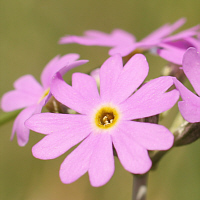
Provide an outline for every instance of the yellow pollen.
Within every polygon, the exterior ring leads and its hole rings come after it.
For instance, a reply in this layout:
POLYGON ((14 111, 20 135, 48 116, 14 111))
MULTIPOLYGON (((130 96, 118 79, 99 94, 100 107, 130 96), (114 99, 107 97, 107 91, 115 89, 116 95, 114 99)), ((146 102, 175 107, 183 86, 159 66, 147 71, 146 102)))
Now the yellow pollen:
POLYGON ((47 89, 46 89, 41 97, 38 102, 39 103, 49 94, 50 88, 49 88, 47 89))
POLYGON ((119 118, 119 113, 116 108, 109 106, 106 106, 102 107, 96 112, 95 117, 95 125, 99 128, 103 129, 107 129, 113 127, 115 125, 119 118))

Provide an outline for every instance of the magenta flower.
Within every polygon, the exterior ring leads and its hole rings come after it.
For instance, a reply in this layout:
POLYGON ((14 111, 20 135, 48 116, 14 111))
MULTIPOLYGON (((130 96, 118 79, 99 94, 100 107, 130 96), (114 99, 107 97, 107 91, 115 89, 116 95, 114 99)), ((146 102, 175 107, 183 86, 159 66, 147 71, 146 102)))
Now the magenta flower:
POLYGON ((173 84, 172 78, 168 76, 162 77, 152 80, 145 84, 133 94, 134 91, 142 84, 148 73, 149 68, 145 57, 140 54, 133 56, 123 68, 121 56, 117 54, 106 61, 100 69, 100 95, 94 78, 88 75, 80 73, 74 73, 72 79, 72 86, 65 83, 58 72, 53 79, 51 92, 58 101, 74 110, 80 114, 69 114, 47 113, 38 114, 34 115, 26 121, 25 125, 32 130, 46 135, 43 139, 34 146, 32 150, 33 155, 37 158, 46 160, 55 158, 61 155, 67 151, 72 147, 80 143, 78 147, 68 155, 62 164, 60 170, 60 177, 62 182, 67 184, 73 182, 88 171, 91 184, 96 187, 101 186, 108 182, 114 172, 114 166, 113 145, 120 161, 126 170, 132 173, 142 174, 148 171, 151 167, 151 162, 147 150, 165 150, 170 148, 173 143, 173 136, 169 130, 162 125, 133 121, 132 120, 146 117, 158 114, 167 110, 175 104, 180 94, 175 90, 165 93, 173 84))
POLYGON ((196 33, 197 34, 196 30, 200 27, 198 26, 192 28, 175 35, 175 36, 168 37, 167 39, 163 41, 163 43, 158 46, 161 48, 158 48, 157 52, 159 56, 173 63, 180 65, 182 65, 183 56, 188 48, 190 47, 194 47, 199 50, 200 50, 200 40, 192 37, 191 36, 196 33))
POLYGON ((184 85, 175 78, 174 77, 174 82, 176 87, 180 92, 183 101, 178 102, 179 109, 184 119, 191 123, 200 122, 200 71, 200 56, 198 52, 197 52, 195 48, 189 48, 185 54, 183 58, 183 65, 182 69, 192 85, 197 95, 188 90, 184 85))
POLYGON ((90 46, 94 45, 99 46, 105 46, 112 47, 109 52, 110 56, 120 52, 121 56, 126 56, 135 50, 150 50, 154 52, 163 58, 169 61, 173 62, 177 64, 181 64, 183 55, 187 48, 193 46, 197 47, 200 43, 199 41, 197 42, 190 41, 192 36, 197 35, 197 30, 200 28, 197 26, 181 32, 172 36, 170 36, 172 33, 185 23, 185 19, 183 18, 171 25, 166 24, 161 27, 155 31, 145 38, 138 42, 133 35, 129 33, 119 29, 115 29, 111 34, 107 34, 99 31, 91 30, 85 32, 85 36, 71 36, 67 35, 67 36, 61 38, 59 42, 60 44, 77 43, 82 45, 86 45, 90 46))
POLYGON ((29 130, 24 126, 24 122, 32 115, 35 113, 41 112, 41 110, 45 103, 47 102, 51 95, 50 90, 50 86, 51 80, 54 74, 59 71, 63 75, 69 70, 75 67, 83 64, 88 62, 84 60, 76 61, 80 56, 77 54, 69 54, 62 57, 58 56, 51 60, 44 69, 41 75, 41 79, 42 85, 39 84, 32 75, 26 75, 19 78, 14 83, 15 90, 10 91, 4 94, 1 101, 1 109, 7 112, 19 109, 24 108, 16 118, 13 126, 11 140, 13 138, 16 131, 17 137, 18 145, 22 146, 26 145, 29 139, 29 130))

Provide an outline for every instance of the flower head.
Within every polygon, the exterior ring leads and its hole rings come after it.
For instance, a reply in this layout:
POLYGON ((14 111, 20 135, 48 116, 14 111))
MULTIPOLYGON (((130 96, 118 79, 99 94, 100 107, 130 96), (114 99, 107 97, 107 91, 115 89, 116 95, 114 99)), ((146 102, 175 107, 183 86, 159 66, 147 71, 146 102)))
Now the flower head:
POLYGON ((176 87, 179 91, 182 98, 182 101, 178 102, 179 109, 184 119, 191 123, 200 122, 200 78, 199 80, 200 74, 200 56, 196 49, 194 48, 189 48, 184 55, 183 60, 183 64, 182 68, 185 74, 189 80, 194 89, 197 94, 197 95, 188 90, 184 85, 175 78, 174 77, 174 82, 176 87))
POLYGON ((199 25, 171 36, 172 33, 185 23, 185 19, 181 17, 181 19, 177 21, 172 25, 166 24, 159 28, 143 39, 141 41, 137 42, 134 36, 127 32, 120 29, 116 29, 109 34, 104 33, 99 31, 91 30, 85 32, 85 36, 72 36, 68 35, 61 38, 59 42, 60 44, 77 43, 82 45, 93 46, 91 45, 101 46, 105 46, 112 47, 109 52, 110 55, 115 55, 113 54, 119 53, 123 56, 127 56, 133 52, 141 52, 149 50, 157 54, 163 58, 167 60, 176 64, 181 64, 183 55, 187 48, 194 47, 198 48, 200 44, 200 41, 191 37, 198 34, 196 30, 199 30, 199 25))
POLYGON ((114 172, 114 167, 113 146, 115 149, 119 159, 122 164, 127 171, 138 174, 146 173, 151 167, 151 162, 147 150, 165 150, 170 148, 173 143, 173 136, 168 129, 161 125, 135 121, 133 120, 158 114, 172 107, 178 99, 179 95, 177 89, 166 93, 173 83, 172 77, 162 77, 152 80, 145 84, 133 94, 133 92, 142 84, 148 73, 149 68, 145 57, 140 54, 133 56, 123 68, 122 57, 118 54, 109 58, 100 68, 100 95, 98 91, 95 79, 91 76, 80 73, 74 73, 72 79, 72 86, 65 83, 58 72, 53 79, 51 91, 55 98, 63 104, 75 110, 78 114, 43 113, 34 115, 25 122, 26 126, 34 131, 47 135, 31 149, 34 156, 40 159, 53 159, 64 153, 76 144, 80 143, 78 147, 68 155, 62 164, 60 170, 60 177, 63 183, 71 183, 87 172, 88 172, 91 184, 94 186, 101 186, 108 182, 114 172))
POLYGON ((1 109, 7 112, 19 109, 24 108, 16 118, 13 126, 11 140, 14 136, 15 132, 17 133, 17 138, 19 146, 24 146, 28 142, 29 136, 29 130, 24 126, 24 122, 32 115, 35 113, 41 112, 42 108, 48 100, 51 95, 50 90, 50 86, 52 78, 55 73, 59 71, 63 75, 69 70, 84 63, 88 61, 83 60, 75 61, 79 58, 79 54, 68 54, 62 57, 57 56, 48 63, 44 69, 41 75, 41 79, 42 85, 39 84, 32 75, 26 75, 19 78, 14 83, 15 90, 10 91, 4 94, 1 101, 1 109))

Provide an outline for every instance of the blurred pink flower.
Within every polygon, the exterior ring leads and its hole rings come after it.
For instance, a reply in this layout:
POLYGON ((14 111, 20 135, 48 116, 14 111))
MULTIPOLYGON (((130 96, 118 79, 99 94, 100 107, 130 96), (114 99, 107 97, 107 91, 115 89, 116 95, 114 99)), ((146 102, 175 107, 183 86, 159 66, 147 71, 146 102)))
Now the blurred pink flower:
POLYGON ((100 69, 100 96, 98 91, 95 79, 91 76, 80 73, 74 73, 72 79, 72 86, 65 83, 59 73, 56 74, 52 81, 51 91, 54 97, 63 104, 80 114, 69 114, 47 113, 38 114, 34 115, 26 121, 25 125, 32 130, 46 135, 43 139, 34 146, 32 150, 33 155, 37 158, 46 160, 55 158, 61 155, 67 151, 72 147, 80 143, 78 147, 68 155, 62 164, 60 170, 60 177, 62 182, 67 184, 73 182, 88 171, 91 184, 96 187, 101 186, 108 182, 114 173, 114 165, 113 146, 115 149, 119 159, 125 169, 131 173, 140 174, 146 173, 151 167, 151 162, 147 150, 165 150, 170 148, 173 144, 173 136, 169 130, 161 125, 151 123, 132 121, 132 120, 146 117, 158 114, 169 109, 175 104, 179 97, 179 92, 175 90, 165 93, 173 84, 172 77, 166 76, 152 80, 145 84, 133 94, 134 91, 142 84, 148 73, 149 68, 145 57, 141 54, 137 54, 130 59, 123 68, 121 55, 117 54, 107 59, 100 69))
POLYGON ((68 54, 62 57, 57 56, 48 63, 44 69, 41 75, 41 79, 42 85, 39 84, 32 75, 25 75, 16 80, 14 83, 15 90, 10 91, 4 94, 1 100, 1 107, 3 111, 7 112, 19 109, 24 108, 16 118, 13 126, 11 140, 13 138, 16 131, 17 137, 18 145, 22 146, 26 145, 29 139, 29 130, 24 125, 24 123, 32 114, 41 112, 42 107, 44 106, 49 99, 51 95, 50 90, 50 86, 51 80, 54 74, 59 71, 63 75, 69 70, 75 67, 83 64, 88 61, 83 60, 75 61, 79 58, 79 54, 68 54))
POLYGON ((196 49, 194 48, 189 48, 186 52, 183 58, 183 65, 182 69, 192 85, 197 95, 188 90, 184 85, 175 78, 174 77, 174 82, 176 87, 179 91, 183 101, 178 102, 179 109, 184 119, 191 123, 200 122, 200 56, 196 49))
POLYGON ((105 46, 112 47, 109 52, 110 56, 120 52, 121 56, 126 56, 135 50, 149 50, 167 60, 176 64, 181 64, 183 55, 187 48, 193 46, 197 48, 200 44, 199 40, 193 41, 192 36, 197 35, 197 31, 200 27, 196 26, 187 30, 181 32, 177 34, 170 36, 171 34, 185 23, 185 19, 181 17, 181 19, 177 21, 172 25, 166 24, 161 27, 143 39, 141 41, 137 42, 135 37, 131 34, 127 32, 120 29, 116 29, 111 32, 111 34, 107 34, 99 31, 91 30, 85 32, 85 36, 74 36, 68 35, 61 38, 59 42, 61 44, 77 43, 82 45, 93 46, 91 45, 101 46, 105 46))

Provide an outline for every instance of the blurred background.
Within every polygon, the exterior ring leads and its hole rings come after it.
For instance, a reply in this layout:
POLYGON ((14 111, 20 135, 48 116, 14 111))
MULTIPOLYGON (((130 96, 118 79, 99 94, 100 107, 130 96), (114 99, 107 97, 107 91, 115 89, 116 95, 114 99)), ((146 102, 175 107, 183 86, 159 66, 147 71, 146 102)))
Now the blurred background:
MULTIPOLYGON (((81 71, 86 73, 99 66, 108 58, 108 48, 102 47, 88 47, 75 44, 63 45, 58 45, 59 38, 67 34, 82 35, 85 30, 94 29, 109 33, 116 28, 120 28, 134 34, 138 40, 141 39, 165 23, 169 22, 172 23, 182 17, 187 17, 187 22, 181 30, 191 27, 200 23, 199 1, 193 0, 170 0, 166 1, 154 0, 149 1, 141 0, 140 1, 134 0, 102 0, 98 1, 92 0, 75 0, 71 1, 67 0, 19 0, 15 1, 7 0, 0 0, 0 74, 0 97, 6 92, 13 89, 13 82, 22 75, 31 74, 35 76, 38 81, 40 81, 40 74, 44 67, 51 59, 57 55, 63 55, 69 53, 79 53, 82 59, 89 59, 90 62, 71 71, 65 76, 66 80, 70 81, 71 74, 75 71, 81 71)), ((75 182, 69 185, 62 184, 59 178, 59 168, 67 153, 57 159, 45 161, 39 160, 33 157, 31 153, 31 147, 43 137, 39 134, 31 131, 29 143, 24 147, 19 147, 15 138, 11 143, 10 138, 13 121, 10 122, 0 127, 0 200, 103 200, 108 200, 113 199, 118 200, 131 199, 132 175, 125 171, 117 159, 115 163, 116 168, 115 173, 111 180, 105 185, 99 188, 94 188, 90 185, 87 174, 75 182)), ((147 200, 200 200, 200 161, 199 157, 200 147, 200 141, 196 142, 188 146, 176 148, 169 152, 161 161, 157 169, 149 174, 147 200)), ((146 56, 150 66, 150 71, 149 78, 159 77, 162 67, 167 63, 158 57, 146 56)), ((167 126, 172 122, 173 116, 163 122, 167 126)), ((172 110, 171 115, 176 113, 172 110)))

